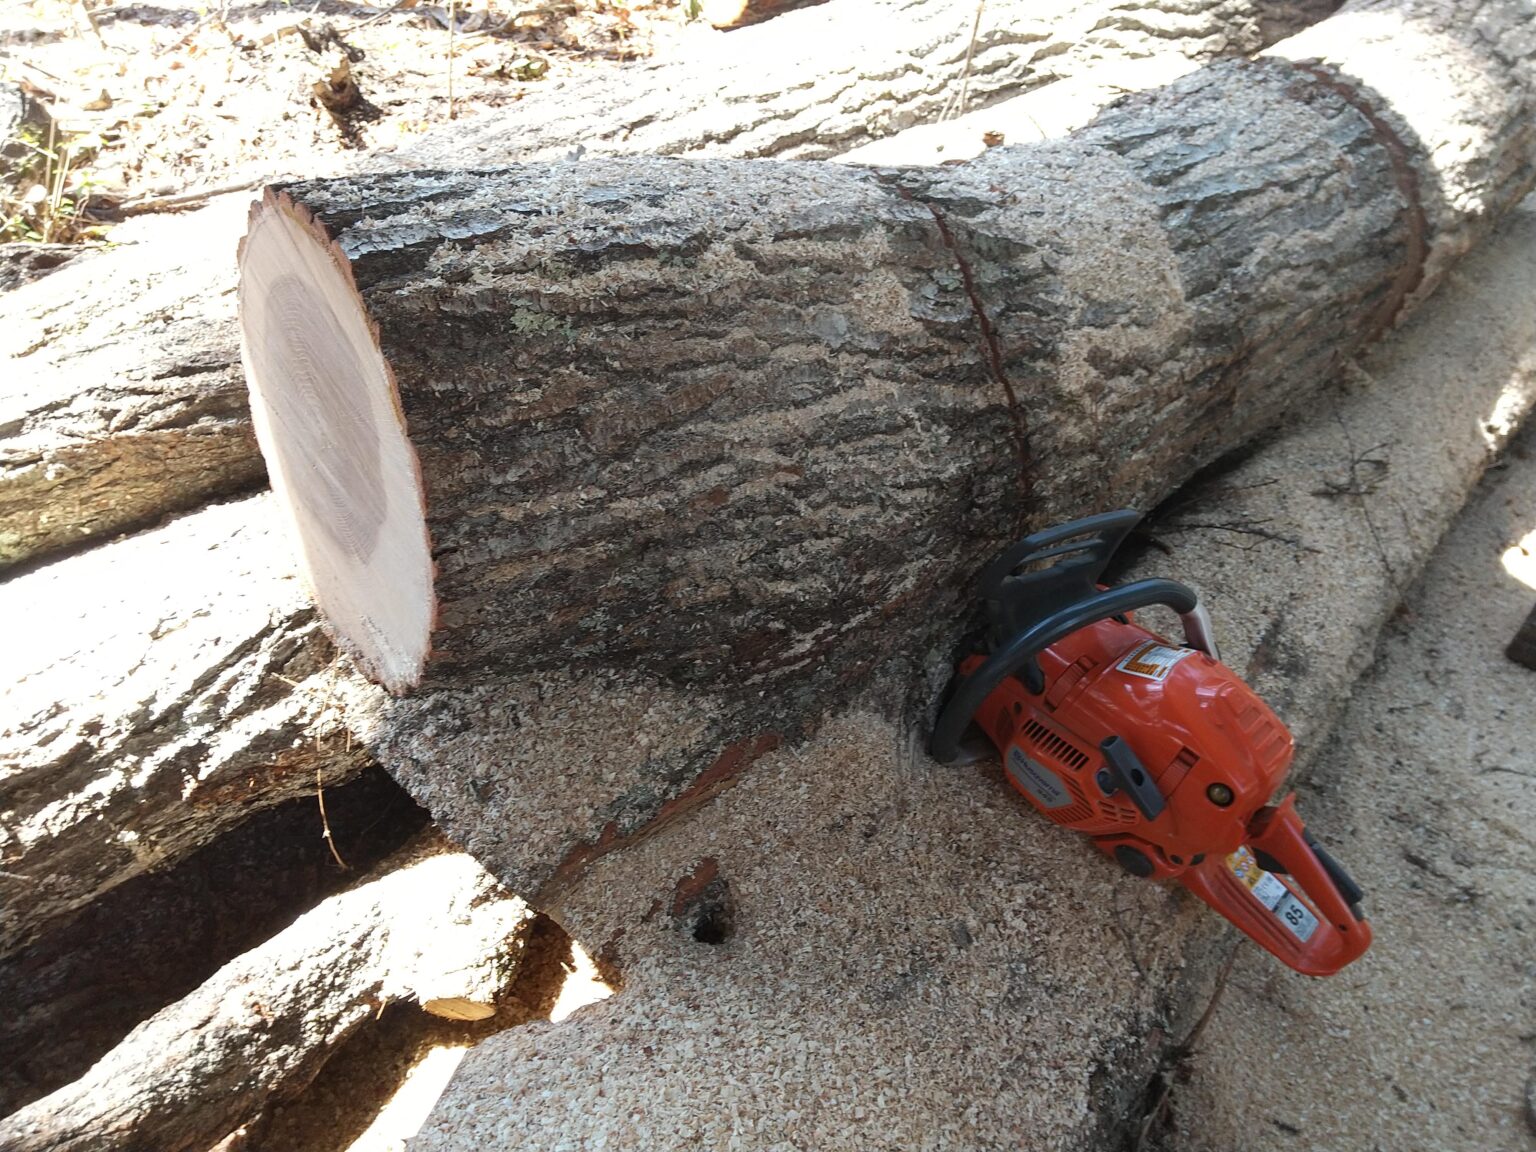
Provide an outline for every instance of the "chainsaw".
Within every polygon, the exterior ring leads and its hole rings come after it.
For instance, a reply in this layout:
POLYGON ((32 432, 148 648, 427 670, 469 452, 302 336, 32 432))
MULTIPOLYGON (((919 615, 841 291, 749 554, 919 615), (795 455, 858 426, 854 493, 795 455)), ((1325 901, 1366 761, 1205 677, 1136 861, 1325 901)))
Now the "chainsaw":
POLYGON ((1141 516, 1128 510, 1084 518, 1027 537, 1001 553, 980 575, 988 615, 987 652, 966 657, 933 731, 931 753, 944 764, 998 752, 1008 782, 1049 819, 1088 835, 1099 849, 1137 877, 1177 880, 1281 961, 1308 976, 1333 974, 1366 952, 1372 933, 1359 908, 1363 892, 1339 863, 1304 829, 1292 795, 1270 804, 1290 765, 1295 744, 1285 725, 1237 675, 1220 663, 1209 616, 1191 588, 1170 579, 1145 579, 1109 588, 1098 582, 1111 558, 1141 516), (1136 623, 1134 611, 1163 604, 1180 617, 1185 643, 1175 644, 1136 623))

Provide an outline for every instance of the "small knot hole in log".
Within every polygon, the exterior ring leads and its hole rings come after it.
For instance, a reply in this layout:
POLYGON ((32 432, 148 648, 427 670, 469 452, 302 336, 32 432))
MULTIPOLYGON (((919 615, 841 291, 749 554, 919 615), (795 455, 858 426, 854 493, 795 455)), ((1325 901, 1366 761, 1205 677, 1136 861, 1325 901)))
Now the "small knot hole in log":
POLYGON ((242 349, 257 436, 269 465, 273 489, 291 519, 299 545, 300 563, 318 605, 341 644, 368 674, 393 692, 418 683, 426 657, 435 602, 419 465, 406 435, 394 378, 385 362, 343 256, 308 215, 281 196, 269 194, 252 209, 250 229, 240 249, 242 349))

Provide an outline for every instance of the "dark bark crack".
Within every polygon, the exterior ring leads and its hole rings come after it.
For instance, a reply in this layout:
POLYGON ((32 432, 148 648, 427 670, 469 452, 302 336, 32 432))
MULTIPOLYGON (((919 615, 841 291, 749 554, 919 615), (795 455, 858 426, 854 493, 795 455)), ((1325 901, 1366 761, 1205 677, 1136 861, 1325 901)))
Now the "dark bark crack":
POLYGON ((946 218, 936 205, 913 196, 908 189, 901 188, 902 197, 920 204, 930 212, 945 246, 954 258, 966 294, 981 333, 983 356, 988 373, 1004 392, 1013 427, 1012 438, 1017 456, 1022 502, 1019 519, 1021 525, 1032 507, 1035 484, 1034 459, 1030 450, 1028 425, 1013 384, 1006 371, 1000 340, 978 289, 973 269, 959 246, 946 218))

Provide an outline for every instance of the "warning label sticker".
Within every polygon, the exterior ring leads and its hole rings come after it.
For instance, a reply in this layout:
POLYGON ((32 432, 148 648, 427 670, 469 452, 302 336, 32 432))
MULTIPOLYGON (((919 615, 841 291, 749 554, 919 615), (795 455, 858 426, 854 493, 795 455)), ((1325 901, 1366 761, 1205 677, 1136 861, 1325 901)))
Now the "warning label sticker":
POLYGON ((1160 682, 1165 680, 1172 668, 1185 658, 1194 654, 1194 649, 1167 646, 1155 641, 1147 641, 1127 653, 1114 667, 1128 674, 1160 682))
POLYGON ((1226 858, 1227 866, 1234 876, 1251 890, 1256 899, 1279 918, 1286 927, 1303 942, 1308 941, 1318 925, 1318 919, 1308 906, 1296 897, 1282 880, 1260 866, 1250 849, 1244 846, 1226 858))

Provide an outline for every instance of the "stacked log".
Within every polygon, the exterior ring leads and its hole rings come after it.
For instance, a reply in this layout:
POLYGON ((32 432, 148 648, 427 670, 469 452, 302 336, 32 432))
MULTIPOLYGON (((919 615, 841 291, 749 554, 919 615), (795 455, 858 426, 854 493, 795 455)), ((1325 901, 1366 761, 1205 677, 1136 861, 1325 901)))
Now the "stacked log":
POLYGON ((189 515, 162 527, 0 583, 0 615, 7 619, 8 643, 0 653, 0 892, 0 956, 24 944, 44 926, 130 878, 206 844, 257 810, 343 782, 371 760, 348 738, 343 721, 349 688, 287 558, 288 548, 263 495, 189 515))
POLYGON ((0 1147, 55 1152, 113 1147, 175 1151, 210 1147, 273 1101, 301 1090, 344 1039, 390 1004, 404 999, 451 1019, 478 1019, 490 1015, 515 974, 531 916, 525 904, 503 891, 474 860, 430 834, 392 858, 349 891, 325 901, 262 945, 227 965, 190 995, 145 1021, 78 1081, 0 1120, 0 1147))

